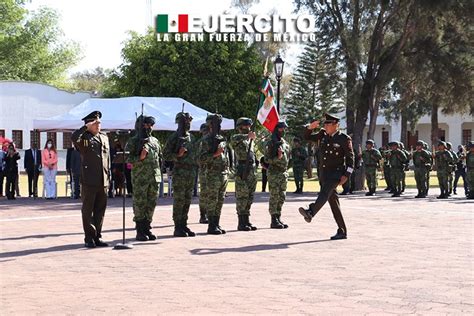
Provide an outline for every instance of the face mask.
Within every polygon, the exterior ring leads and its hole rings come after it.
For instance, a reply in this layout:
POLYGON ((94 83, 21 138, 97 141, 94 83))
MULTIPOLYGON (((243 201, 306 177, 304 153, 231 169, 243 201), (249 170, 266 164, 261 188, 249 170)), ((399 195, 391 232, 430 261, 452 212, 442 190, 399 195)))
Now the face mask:
POLYGON ((48 143, 50 144, 47 144, 47 148, 50 149, 52 148, 52 144, 48 143))
POLYGON ((250 128, 246 127, 242 127, 241 129, 243 133, 249 133, 250 132, 250 128))

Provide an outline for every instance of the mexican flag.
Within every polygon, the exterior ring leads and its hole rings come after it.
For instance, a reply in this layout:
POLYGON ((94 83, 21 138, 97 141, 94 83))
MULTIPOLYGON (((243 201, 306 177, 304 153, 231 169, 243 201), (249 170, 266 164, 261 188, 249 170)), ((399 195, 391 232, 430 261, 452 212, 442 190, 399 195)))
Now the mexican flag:
POLYGON ((156 17, 156 33, 188 33, 188 22, 189 18, 188 14, 171 15, 163 14, 158 14, 156 17))
POLYGON ((274 99, 274 93, 273 88, 270 81, 268 77, 266 77, 263 82, 260 92, 262 93, 260 100, 259 108, 257 116, 258 121, 271 132, 272 132, 279 120, 279 116, 274 99))

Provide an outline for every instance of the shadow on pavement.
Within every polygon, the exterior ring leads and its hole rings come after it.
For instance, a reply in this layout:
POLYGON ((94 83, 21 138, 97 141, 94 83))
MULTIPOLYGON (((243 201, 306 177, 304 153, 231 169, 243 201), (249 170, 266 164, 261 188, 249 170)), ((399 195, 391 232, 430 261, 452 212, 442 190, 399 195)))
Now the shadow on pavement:
POLYGON ((63 245, 50 247, 24 250, 1 253, 0 254, 0 258, 10 258, 26 256, 36 254, 53 252, 73 250, 81 249, 81 248, 85 250, 94 250, 85 248, 83 243, 79 243, 81 244, 77 244, 63 245))
POLYGON ((209 255, 230 252, 246 252, 263 251, 270 250, 287 249, 291 246, 295 245, 315 243, 321 242, 332 241, 329 239, 325 239, 321 240, 317 240, 296 242, 289 243, 275 244, 263 244, 247 246, 242 247, 230 248, 198 248, 189 251, 193 255, 209 255))

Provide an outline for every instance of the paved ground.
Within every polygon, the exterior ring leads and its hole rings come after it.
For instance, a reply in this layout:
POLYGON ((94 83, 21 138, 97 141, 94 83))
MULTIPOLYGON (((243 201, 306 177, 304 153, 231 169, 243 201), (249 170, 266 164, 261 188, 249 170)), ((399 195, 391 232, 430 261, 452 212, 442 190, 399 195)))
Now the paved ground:
MULTIPOLYGON (((229 195, 223 210, 223 227, 230 231, 225 236, 208 236, 204 234, 206 227, 196 223, 198 211, 196 204, 191 208, 192 227, 198 234, 196 238, 178 239, 172 237, 170 200, 161 200, 155 214, 154 231, 160 236, 156 242, 135 243, 134 249, 118 251, 111 248, 86 249, 82 247, 80 204, 67 198, 54 201, 20 199, 11 203, 0 199, 0 252, 1 314, 223 314, 409 314, 474 314, 473 235, 474 203, 460 198, 440 201, 433 198, 426 200, 413 199, 415 193, 411 191, 402 199, 393 199, 384 194, 370 198, 360 195, 341 198, 350 238, 341 242, 327 240, 337 230, 330 211, 326 205, 311 224, 306 224, 297 211, 298 206, 306 204, 314 198, 314 193, 296 197, 289 193, 282 218, 291 226, 286 230, 270 230, 266 194, 258 194, 251 221, 261 228, 255 232, 237 232, 233 198, 229 195)), ((104 228, 104 238, 114 244, 121 240, 121 200, 113 198, 107 211, 104 228)), ((127 199, 127 238, 133 242, 130 201, 127 199)))

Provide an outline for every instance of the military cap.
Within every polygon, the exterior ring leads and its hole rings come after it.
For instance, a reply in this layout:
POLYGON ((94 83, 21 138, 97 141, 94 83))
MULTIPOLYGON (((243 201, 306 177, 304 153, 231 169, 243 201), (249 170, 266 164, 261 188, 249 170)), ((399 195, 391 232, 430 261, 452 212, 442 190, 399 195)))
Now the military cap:
POLYGON ((244 125, 252 125, 253 123, 252 119, 246 117, 242 117, 238 119, 236 123, 236 127, 238 127, 244 125))
POLYGON ((453 148, 452 147, 452 143, 450 142, 446 142, 446 147, 449 149, 453 148))
POLYGON ((438 146, 442 146, 446 147, 446 143, 443 141, 439 141, 438 144, 438 146))
POLYGON ((179 112, 178 114, 177 112, 175 119, 175 123, 179 123, 180 119, 183 118, 188 121, 192 121, 193 118, 189 113, 185 112, 179 112))
POLYGON ((213 119, 217 119, 219 122, 220 124, 222 121, 222 115, 218 114, 209 114, 206 118, 206 123, 209 124, 210 124, 213 119))
POLYGON ((389 142, 388 145, 391 146, 395 146, 399 147, 399 143, 396 141, 391 141, 393 142, 389 142))
POLYGON ((418 140, 416 143, 416 146, 424 146, 424 142, 422 140, 418 140))
POLYGON ((366 146, 368 144, 374 145, 375 143, 372 139, 368 139, 366 142, 366 146))
POLYGON ((338 123, 340 120, 340 118, 330 114, 326 113, 325 116, 324 124, 338 123))
POLYGON ((281 128, 288 128, 288 126, 286 122, 284 121, 279 121, 276 125, 275 127, 276 129, 281 128))
POLYGON ((92 112, 80 120, 83 120, 85 124, 97 120, 95 119, 100 119, 102 117, 102 113, 99 111, 94 111, 92 112))

